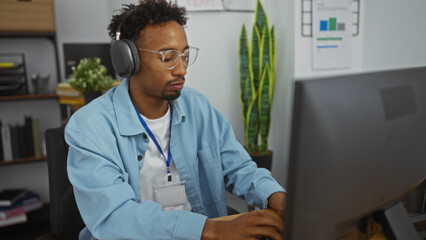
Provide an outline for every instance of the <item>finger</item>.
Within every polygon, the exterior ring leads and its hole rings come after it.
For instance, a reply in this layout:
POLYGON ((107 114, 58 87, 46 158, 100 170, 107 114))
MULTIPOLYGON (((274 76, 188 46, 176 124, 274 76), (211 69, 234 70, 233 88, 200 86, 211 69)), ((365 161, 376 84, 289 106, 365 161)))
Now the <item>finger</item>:
MULTIPOLYGON (((279 232, 274 228, 273 227, 269 227, 263 226, 265 227, 261 227, 257 229, 256 228, 257 236, 259 236, 266 237, 270 239, 278 240, 282 240, 283 238, 283 234, 279 232)), ((264 238, 259 238, 262 239, 264 238)))
POLYGON ((279 219, 279 217, 266 212, 258 212, 258 213, 253 214, 259 218, 256 222, 257 222, 257 225, 261 226, 265 226, 274 227, 278 232, 282 233, 284 229, 284 223, 280 217, 279 219))

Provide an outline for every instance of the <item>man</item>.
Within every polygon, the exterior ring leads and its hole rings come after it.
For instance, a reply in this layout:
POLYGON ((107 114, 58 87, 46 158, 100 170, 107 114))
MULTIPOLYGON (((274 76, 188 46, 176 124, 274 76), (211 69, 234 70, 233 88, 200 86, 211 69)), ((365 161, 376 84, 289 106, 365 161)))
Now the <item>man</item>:
POLYGON ((265 169, 258 169, 247 153, 235 138, 230 124, 201 94, 190 88, 184 88, 187 67, 195 61, 198 49, 188 45, 183 27, 186 23, 185 10, 163 0, 143 0, 137 5, 126 5, 120 14, 114 16, 109 27, 110 37, 131 40, 137 49, 140 67, 119 85, 75 113, 66 126, 66 139, 69 145, 68 174, 73 187, 79 210, 86 226, 79 235, 81 239, 256 239, 260 236, 282 239, 283 223, 280 218, 264 212, 254 211, 228 222, 219 222, 206 219, 227 215, 225 188, 230 188, 236 196, 244 196, 248 203, 263 208, 269 207, 279 212, 283 210, 285 198, 284 190, 265 169))

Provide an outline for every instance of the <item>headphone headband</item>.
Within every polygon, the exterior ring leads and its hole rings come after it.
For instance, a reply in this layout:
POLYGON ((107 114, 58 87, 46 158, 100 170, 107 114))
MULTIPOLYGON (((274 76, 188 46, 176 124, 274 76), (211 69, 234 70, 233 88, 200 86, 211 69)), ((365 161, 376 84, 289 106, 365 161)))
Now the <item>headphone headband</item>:
POLYGON ((121 30, 121 22, 123 21, 120 21, 117 27, 116 32, 115 40, 120 40, 121 30))

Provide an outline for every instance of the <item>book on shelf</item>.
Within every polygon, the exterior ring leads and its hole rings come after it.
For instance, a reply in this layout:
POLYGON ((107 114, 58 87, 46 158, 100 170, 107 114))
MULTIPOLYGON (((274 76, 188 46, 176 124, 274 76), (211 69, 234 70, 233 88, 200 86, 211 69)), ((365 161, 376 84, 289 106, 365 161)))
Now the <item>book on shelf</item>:
POLYGON ((0 142, 2 149, 0 160, 7 161, 12 161, 18 159, 34 157, 41 157, 41 145, 38 121, 30 116, 25 116, 24 124, 18 124, 10 125, 0 124, 0 137, 1 141, 0 142))
POLYGON ((12 152, 12 148, 10 132, 10 128, 8 125, 2 124, 1 129, 1 133, 3 152, 3 161, 12 161, 13 157, 12 152))
MULTIPOLYGON (((85 102, 83 95, 81 92, 75 89, 67 82, 62 82, 58 83, 56 92, 59 98, 59 103, 62 104, 66 104, 78 106, 82 106, 86 103, 85 102)), ((121 82, 120 80, 114 80, 113 84, 110 86, 113 87, 118 86, 121 82)))
POLYGON ((65 82, 61 82, 57 84, 57 88, 56 93, 61 97, 83 97, 83 94, 79 91, 73 88, 69 83, 65 82))
POLYGON ((32 124, 33 120, 31 116, 25 116, 25 126, 24 124, 25 132, 25 137, 26 145, 25 150, 27 157, 35 157, 34 144, 32 124))
POLYGON ((18 130, 19 126, 16 124, 17 125, 12 125, 8 128, 10 128, 10 135, 12 151, 12 159, 18 159, 21 157, 20 154, 19 138, 19 134, 18 130))
POLYGON ((26 194, 26 190, 22 189, 5 189, 0 192, 0 207, 9 207, 11 206, 19 200, 23 198, 26 194))
POLYGON ((34 119, 33 118, 31 123, 32 125, 32 132, 33 142, 34 156, 36 157, 40 157, 42 156, 41 151, 40 138, 39 133, 38 120, 34 119))
POLYGON ((26 140, 26 135, 25 130, 26 130, 24 125, 18 125, 17 128, 18 140, 16 146, 17 144, 18 153, 19 153, 14 159, 24 158, 27 157, 27 153, 26 148, 28 144, 26 140))
POLYGON ((26 212, 24 208, 23 207, 19 207, 17 208, 13 208, 1 211, 0 212, 0 221, 5 220, 12 217, 20 215, 26 214, 26 212))
POLYGON ((0 221, 24 213, 28 213, 38 209, 42 208, 43 204, 43 203, 38 195, 30 191, 26 191, 25 195, 22 197, 10 207, 0 207, 0 221))
POLYGON ((27 213, 34 211, 43 207, 43 204, 38 194, 32 192, 27 190, 21 189, 15 189, 18 191, 24 191, 24 195, 21 196, 15 203, 8 207, 0 207, 0 227, 2 227, 20 223, 23 223, 27 221, 27 213))
POLYGON ((0 161, 3 161, 4 160, 3 147, 1 133, 2 122, 0 118, 0 161))
POLYGON ((15 216, 2 220, 0 220, 0 227, 3 227, 16 224, 21 223, 27 222, 27 217, 26 213, 23 214, 15 216))

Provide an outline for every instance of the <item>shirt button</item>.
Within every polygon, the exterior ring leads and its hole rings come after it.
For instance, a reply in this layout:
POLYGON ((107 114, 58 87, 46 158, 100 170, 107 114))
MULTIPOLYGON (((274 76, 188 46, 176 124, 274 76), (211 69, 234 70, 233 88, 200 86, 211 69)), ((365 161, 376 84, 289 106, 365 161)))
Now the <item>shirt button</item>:
POLYGON ((137 157, 138 161, 141 161, 142 159, 142 155, 138 155, 137 157))
POLYGON ((143 138, 146 139, 147 139, 147 137, 146 133, 143 133, 143 138))

